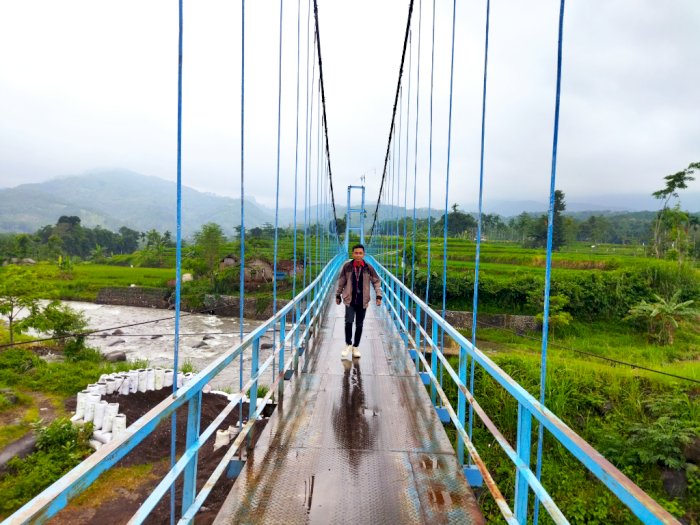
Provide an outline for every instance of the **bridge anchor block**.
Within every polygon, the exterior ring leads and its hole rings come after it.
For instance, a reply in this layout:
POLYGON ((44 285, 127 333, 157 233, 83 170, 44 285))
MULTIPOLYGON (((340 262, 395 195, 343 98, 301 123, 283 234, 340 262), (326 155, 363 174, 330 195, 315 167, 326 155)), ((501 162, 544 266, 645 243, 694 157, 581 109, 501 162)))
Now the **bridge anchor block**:
POLYGON ((442 407, 435 407, 435 409, 439 418, 442 423, 450 423, 451 419, 449 413, 447 409, 442 407))
POLYGON ((245 460, 236 459, 232 459, 229 463, 226 474, 229 479, 233 479, 237 478, 240 474, 245 464, 245 460))
POLYGON ((476 465, 463 465, 463 471, 468 483, 472 487, 483 487, 483 477, 476 465))
POLYGON ((425 385, 429 385, 431 382, 429 374, 426 372, 419 372, 422 382, 425 385))

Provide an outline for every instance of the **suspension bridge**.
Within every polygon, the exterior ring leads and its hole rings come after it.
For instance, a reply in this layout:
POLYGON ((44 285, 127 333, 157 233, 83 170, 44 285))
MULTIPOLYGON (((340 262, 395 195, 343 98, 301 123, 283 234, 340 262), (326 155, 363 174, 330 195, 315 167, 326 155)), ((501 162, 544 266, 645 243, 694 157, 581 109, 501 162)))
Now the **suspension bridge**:
MULTIPOLYGON (((173 393, 111 441, 7 519, 5 524, 47 522, 160 426, 171 424, 171 466, 128 523, 148 523, 160 502, 169 501, 170 523, 193 523, 222 476, 236 479, 214 523, 485 523, 476 498, 491 497, 506 523, 570 522, 549 491, 557 476, 543 477, 544 439, 568 452, 642 523, 679 523, 672 516, 547 408, 545 397, 553 218, 564 24, 564 0, 559 5, 556 87, 542 341, 540 396, 531 395, 476 347, 486 113, 490 0, 485 0, 486 15, 481 123, 479 206, 472 331, 470 340, 445 320, 445 300, 454 64, 456 1, 451 2, 452 37, 446 160, 442 283, 430 283, 431 239, 439 232, 428 233, 428 281, 422 297, 414 285, 419 128, 420 59, 412 60, 415 37, 420 58, 422 17, 429 17, 431 53, 434 58, 436 3, 410 1, 379 194, 373 213, 367 214, 364 185, 348 187, 346 232, 339 232, 330 150, 317 0, 302 9, 302 0, 297 1, 296 154, 294 170, 294 268, 299 247, 305 271, 293 275, 293 300, 278 308, 276 278, 273 282, 273 316, 252 332, 243 334, 245 247, 245 56, 245 2, 241 0, 241 158, 240 344, 227 350, 183 388, 173 383, 173 393), (361 359, 340 361, 344 321, 331 301, 351 237, 367 243, 368 260, 378 272, 385 300, 381 307, 369 306, 361 359), (225 369, 237 361, 240 370, 239 383, 226 408, 205 428, 201 428, 202 391, 225 369), (517 435, 508 438, 479 404, 478 374, 505 392, 516 407, 517 435), (240 412, 238 431, 218 464, 203 482, 199 475, 199 454, 230 414, 240 412), (486 445, 475 438, 475 427, 483 428, 509 461, 513 490, 502 489, 479 452, 486 445), (273 379, 263 401, 275 398, 276 409, 259 437, 253 430, 265 404, 258 402, 258 384, 266 373, 273 379), (274 339, 272 356, 260 362, 261 339, 268 334, 274 339), (442 286, 442 308, 428 304, 430 286, 442 286), (177 425, 186 425, 185 443, 175 443, 177 425), (187 407, 187 421, 177 420, 176 410, 187 407), (448 348, 457 348, 457 361, 445 354, 448 348), (250 373, 244 376, 243 358, 250 361, 250 373), (299 89, 305 62, 305 94, 299 89), (406 229, 410 212, 414 231, 406 229), (351 197, 359 190, 360 204, 351 197), (250 398, 244 415, 243 399, 250 398), (453 429, 454 443, 445 429, 453 429), (182 487, 176 499, 175 485, 182 487)), ((178 369, 182 236, 181 193, 183 6, 180 0, 177 156, 177 261, 174 368, 178 369)), ((276 213, 279 209, 282 94, 283 0, 279 4, 278 116, 276 138, 276 213)), ((428 206, 432 206, 433 174, 433 104, 434 64, 431 60, 428 155, 428 206)), ((275 216, 274 267, 277 271, 279 215, 275 216)))

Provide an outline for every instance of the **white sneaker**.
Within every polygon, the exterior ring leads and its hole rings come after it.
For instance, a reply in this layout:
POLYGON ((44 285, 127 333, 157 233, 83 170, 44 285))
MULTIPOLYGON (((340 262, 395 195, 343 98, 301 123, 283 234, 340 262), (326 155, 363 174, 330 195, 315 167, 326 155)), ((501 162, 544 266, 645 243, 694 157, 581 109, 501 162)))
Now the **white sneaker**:
POLYGON ((360 358, 361 356, 361 354, 358 347, 352 347, 352 354, 353 358, 360 358))
POLYGON ((350 359, 350 355, 353 349, 352 345, 347 345, 345 349, 342 351, 341 355, 341 359, 350 359))

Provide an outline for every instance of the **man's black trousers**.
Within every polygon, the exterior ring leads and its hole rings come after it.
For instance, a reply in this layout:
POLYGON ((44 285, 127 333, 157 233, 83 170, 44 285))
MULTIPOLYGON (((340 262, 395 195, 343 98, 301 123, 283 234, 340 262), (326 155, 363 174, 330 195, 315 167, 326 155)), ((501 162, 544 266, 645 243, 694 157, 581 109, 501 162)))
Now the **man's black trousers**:
POLYGON ((353 305, 345 305, 345 336, 346 344, 348 345, 352 344, 356 347, 358 347, 361 338, 366 309, 361 306, 353 305), (352 338, 352 332, 353 322, 355 322, 356 326, 354 338, 354 345, 352 338))

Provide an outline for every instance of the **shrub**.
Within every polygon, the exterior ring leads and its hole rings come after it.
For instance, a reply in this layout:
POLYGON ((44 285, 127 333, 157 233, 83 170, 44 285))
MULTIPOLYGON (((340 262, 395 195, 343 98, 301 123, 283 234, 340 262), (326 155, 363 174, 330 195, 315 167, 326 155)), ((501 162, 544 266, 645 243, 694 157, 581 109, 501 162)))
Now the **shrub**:
POLYGON ((78 464, 93 451, 87 445, 93 429, 91 423, 75 428, 68 419, 63 418, 54 421, 50 425, 37 428, 37 451, 23 459, 16 457, 9 461, 7 473, 0 479, 0 513, 9 514, 38 494, 78 464))

